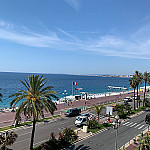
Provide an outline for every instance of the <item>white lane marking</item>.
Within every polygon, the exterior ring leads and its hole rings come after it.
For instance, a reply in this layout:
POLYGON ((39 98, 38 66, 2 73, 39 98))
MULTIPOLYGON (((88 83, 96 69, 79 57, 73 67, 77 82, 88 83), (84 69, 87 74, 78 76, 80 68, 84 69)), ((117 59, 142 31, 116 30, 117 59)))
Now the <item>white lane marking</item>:
POLYGON ((146 125, 142 125, 142 126, 137 129, 140 129, 144 126, 146 125))
POLYGON ((122 125, 125 125, 131 122, 127 122, 122 125))
POLYGON ((18 135, 20 136, 32 133, 30 132, 27 133, 18 135))
POLYGON ((138 123, 135 123, 130 126, 131 127, 132 127, 138 123))
POLYGON ((117 132, 115 130, 110 133, 112 133, 117 132))
POLYGON ((127 125, 125 126, 128 126, 132 124, 134 122, 132 122, 127 125))
POLYGON ((66 123, 68 123, 68 121, 60 123, 60 125, 62 125, 66 123))
POLYGON ((31 138, 29 138, 16 142, 15 141, 15 145, 17 143, 23 142, 30 139, 31 138))
MULTIPOLYGON (((34 146, 39 144, 42 143, 46 142, 48 140, 43 140, 45 141, 36 142, 38 143, 33 144, 34 146)), ((16 143, 16 142, 15 141, 15 143, 16 143)))
POLYGON ((142 124, 138 124, 138 125, 133 128, 136 128, 142 124))

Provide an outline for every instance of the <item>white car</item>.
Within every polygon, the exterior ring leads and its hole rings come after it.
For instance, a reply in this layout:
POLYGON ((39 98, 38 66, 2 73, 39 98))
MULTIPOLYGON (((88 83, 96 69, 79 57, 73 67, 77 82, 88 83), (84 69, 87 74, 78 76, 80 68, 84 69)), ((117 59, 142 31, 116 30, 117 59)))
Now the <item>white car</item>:
POLYGON ((87 116, 78 116, 75 121, 75 125, 78 126, 82 126, 87 124, 88 118, 87 116))

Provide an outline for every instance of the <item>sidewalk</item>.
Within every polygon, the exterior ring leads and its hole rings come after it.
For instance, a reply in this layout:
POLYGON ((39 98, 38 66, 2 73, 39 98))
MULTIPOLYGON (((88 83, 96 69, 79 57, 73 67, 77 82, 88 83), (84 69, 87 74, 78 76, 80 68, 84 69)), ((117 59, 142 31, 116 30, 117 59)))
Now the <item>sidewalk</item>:
MULTIPOLYGON (((100 104, 98 105, 103 104, 113 102, 120 100, 128 96, 130 96, 134 94, 132 93, 126 93, 121 95, 117 95, 102 97, 88 100, 86 105, 85 104, 85 100, 74 101, 72 104, 72 106, 67 106, 69 105, 65 104, 65 109, 68 109, 82 106, 94 106, 96 104, 100 104)), ((14 120, 15 116, 15 112, 1 112, 0 115, 0 127, 2 127, 12 125, 12 123, 14 120)), ((62 114, 62 113, 64 109, 64 103, 56 105, 57 109, 58 110, 54 112, 54 115, 62 114)), ((48 117, 53 116, 49 113, 45 113, 45 117, 48 117)), ((21 115, 22 121, 23 123, 25 119, 25 118, 23 114, 21 115)))

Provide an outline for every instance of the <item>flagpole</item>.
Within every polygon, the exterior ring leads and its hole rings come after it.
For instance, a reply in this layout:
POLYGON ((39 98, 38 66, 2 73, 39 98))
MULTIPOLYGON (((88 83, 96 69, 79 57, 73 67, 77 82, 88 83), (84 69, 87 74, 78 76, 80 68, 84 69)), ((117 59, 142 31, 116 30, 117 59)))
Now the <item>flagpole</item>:
POLYGON ((72 83, 72 97, 73 95, 73 81, 72 83))

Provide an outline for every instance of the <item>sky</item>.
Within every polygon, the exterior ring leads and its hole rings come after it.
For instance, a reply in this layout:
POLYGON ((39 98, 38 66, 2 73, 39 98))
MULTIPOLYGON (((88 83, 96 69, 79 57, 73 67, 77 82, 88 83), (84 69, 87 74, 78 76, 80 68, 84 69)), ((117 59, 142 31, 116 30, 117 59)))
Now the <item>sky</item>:
POLYGON ((35 73, 78 74, 133 74, 137 69, 141 72, 149 71, 150 61, 150 0, 0 0, 0 72, 26 72, 35 73))

